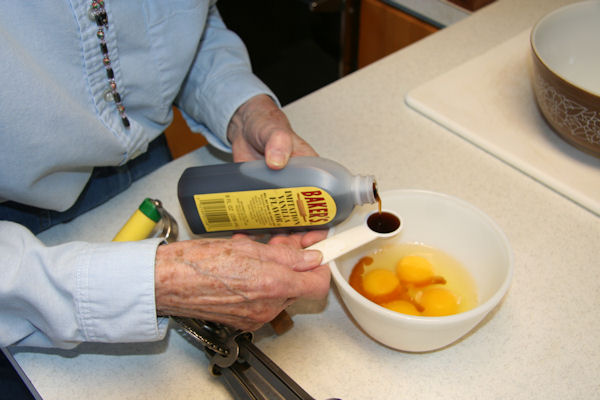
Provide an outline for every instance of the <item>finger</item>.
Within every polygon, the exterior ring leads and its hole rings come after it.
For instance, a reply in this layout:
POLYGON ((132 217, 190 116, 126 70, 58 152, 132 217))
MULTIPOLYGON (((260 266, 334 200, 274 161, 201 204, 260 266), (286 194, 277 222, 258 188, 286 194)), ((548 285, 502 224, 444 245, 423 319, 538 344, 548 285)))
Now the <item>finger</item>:
POLYGON ((292 153, 293 146, 292 137, 292 132, 277 129, 271 134, 265 146, 265 159, 267 164, 270 168, 278 170, 284 168, 288 161, 292 153))
MULTIPOLYGON (((320 265, 322 260, 322 253, 317 250, 303 250, 296 244, 292 245, 280 244, 268 244, 266 251, 260 253, 259 255, 260 259, 266 262, 270 262, 286 266, 296 271, 303 271, 311 269, 320 265)), ((281 238, 280 240, 294 241, 292 238, 281 238)))
POLYGON ((251 318, 244 316, 233 315, 229 314, 225 315, 218 312, 201 312, 189 317, 197 319, 212 321, 221 323, 228 326, 245 331, 253 331, 257 330, 263 326, 264 322, 254 320, 251 318))
POLYGON ((235 233, 230 237, 233 239, 239 239, 244 238, 248 239, 252 241, 261 242, 267 242, 266 237, 268 237, 268 235, 260 233, 235 233))
MULTIPOLYGON (((273 245, 294 247, 295 249, 305 248, 326 238, 328 233, 328 230, 318 230, 316 231, 312 231, 292 234, 290 235, 277 235, 272 237, 268 244, 273 245)), ((305 263, 298 263, 293 266, 293 269, 297 271, 303 271, 311 269, 319 264, 312 265, 313 261, 312 257, 318 258, 313 254, 311 255, 305 255, 305 263)))
POLYGON ((299 156, 310 156, 317 157, 318 153, 304 140, 300 137, 294 133, 292 137, 292 144, 293 148, 292 153, 292 157, 299 156))
POLYGON ((243 162, 256 160, 262 158, 262 155, 252 146, 242 138, 234 141, 232 145, 233 159, 234 162, 243 162))
POLYGON ((282 234, 274 235, 269 241, 270 244, 278 244, 289 245, 295 247, 301 248, 305 248, 325 239, 329 233, 329 229, 319 229, 317 230, 306 231, 289 234, 282 234))
POLYGON ((278 234, 272 236, 268 243, 276 245, 285 245, 300 249, 302 248, 301 244, 302 236, 304 234, 298 233, 292 234, 278 234))
POLYGON ((303 249, 310 246, 325 239, 328 235, 329 231, 326 229, 321 230, 316 230, 310 231, 302 235, 300 239, 300 245, 303 249))
POLYGON ((294 283, 290 288, 289 295, 290 298, 294 297, 312 299, 320 299, 326 296, 330 287, 330 280, 331 276, 329 268, 327 265, 322 265, 309 271, 299 272, 295 274, 294 283))
POLYGON ((265 323, 272 321, 277 315, 297 299, 291 298, 279 298, 270 300, 258 301, 251 303, 243 303, 231 304, 224 306, 223 305, 207 306, 189 317, 218 322, 244 330, 255 330, 261 327, 265 323))

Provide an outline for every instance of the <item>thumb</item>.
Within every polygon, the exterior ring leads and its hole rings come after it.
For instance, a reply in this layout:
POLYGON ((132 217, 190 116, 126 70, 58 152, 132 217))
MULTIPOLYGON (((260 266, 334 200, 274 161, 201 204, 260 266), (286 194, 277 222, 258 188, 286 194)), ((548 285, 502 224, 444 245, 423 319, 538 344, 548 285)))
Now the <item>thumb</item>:
POLYGON ((294 271, 301 272, 311 270, 321 265, 322 253, 318 250, 303 250, 302 253, 303 257, 303 261, 293 266, 294 271))
POLYGON ((291 155, 293 146, 291 134, 283 130, 277 130, 272 133, 267 142, 265 148, 265 160, 268 167, 277 170, 285 167, 291 155))

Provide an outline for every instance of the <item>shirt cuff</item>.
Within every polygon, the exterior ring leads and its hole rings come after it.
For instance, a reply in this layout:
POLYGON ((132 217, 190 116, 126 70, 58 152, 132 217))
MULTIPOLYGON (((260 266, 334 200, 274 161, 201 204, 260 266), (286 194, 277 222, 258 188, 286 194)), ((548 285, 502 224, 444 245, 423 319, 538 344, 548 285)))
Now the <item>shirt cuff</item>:
POLYGON ((75 297, 79 325, 86 341, 115 343, 123 342, 157 341, 165 337, 168 324, 168 318, 158 318, 156 314, 154 277, 154 269, 156 249, 162 239, 150 239, 137 242, 115 242, 92 245, 77 275, 77 289, 75 297))
POLYGON ((192 131, 204 134, 210 144, 222 151, 231 152, 231 144, 227 138, 227 128, 232 117, 239 107, 253 97, 262 94, 270 96, 278 106, 280 105, 276 95, 259 79, 246 71, 231 72, 224 80, 215 79, 203 92, 197 94, 199 100, 194 110, 203 117, 201 123, 181 109, 182 114, 188 125, 192 131))

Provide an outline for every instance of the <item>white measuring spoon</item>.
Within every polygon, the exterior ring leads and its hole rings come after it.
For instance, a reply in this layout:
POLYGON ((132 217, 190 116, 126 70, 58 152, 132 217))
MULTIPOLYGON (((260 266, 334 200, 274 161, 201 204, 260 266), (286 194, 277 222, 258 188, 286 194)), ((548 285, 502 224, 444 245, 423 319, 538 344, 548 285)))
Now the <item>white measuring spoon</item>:
POLYGON ((310 250, 318 250, 322 252, 323 256, 321 264, 325 264, 336 258, 378 238, 387 238, 395 236, 401 231, 402 227, 401 219, 394 213, 389 211, 375 211, 367 216, 362 224, 331 236, 307 248, 310 250))

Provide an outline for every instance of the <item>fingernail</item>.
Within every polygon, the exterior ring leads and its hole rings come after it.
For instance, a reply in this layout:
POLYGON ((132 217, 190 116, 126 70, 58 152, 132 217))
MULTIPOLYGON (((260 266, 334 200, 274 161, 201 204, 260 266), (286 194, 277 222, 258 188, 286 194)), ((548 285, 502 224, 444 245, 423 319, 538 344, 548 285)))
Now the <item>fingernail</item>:
POLYGON ((269 153, 269 160, 268 158, 269 163, 272 167, 281 168, 285 167, 286 163, 287 165, 288 158, 286 154, 280 151, 273 151, 269 153))
POLYGON ((303 255, 304 260, 307 264, 314 265, 319 265, 322 259, 322 253, 318 250, 304 250, 303 255))

